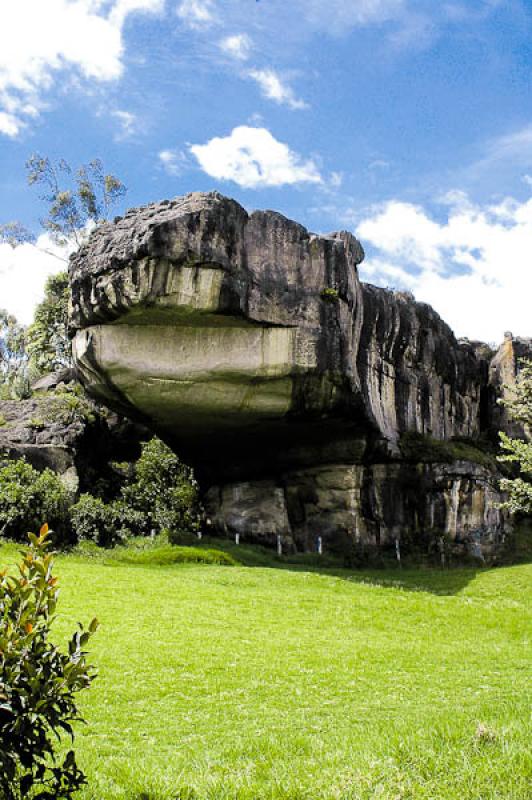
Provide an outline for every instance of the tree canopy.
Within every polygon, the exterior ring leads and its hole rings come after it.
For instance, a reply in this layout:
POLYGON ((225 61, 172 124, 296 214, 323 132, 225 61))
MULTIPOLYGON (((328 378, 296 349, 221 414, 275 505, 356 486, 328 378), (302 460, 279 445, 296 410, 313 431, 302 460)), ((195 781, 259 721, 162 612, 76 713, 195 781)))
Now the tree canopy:
MULTIPOLYGON (((63 158, 56 162, 37 153, 30 156, 26 163, 27 181, 30 186, 36 185, 42 188, 41 200, 47 204, 47 212, 40 220, 41 227, 47 231, 55 244, 64 245, 70 244, 79 247, 92 227, 107 219, 111 208, 126 193, 126 187, 118 177, 106 172, 101 159, 94 159, 74 170, 63 158)), ((26 243, 35 243, 37 237, 17 220, 0 224, 0 243, 6 243, 14 247, 26 243)))
POLYGON ((504 479, 501 483, 502 488, 508 493, 508 500, 502 505, 513 513, 520 512, 528 514, 532 513, 532 360, 524 360, 517 381, 513 398, 503 401, 511 417, 517 422, 522 423, 523 433, 523 438, 511 438, 505 433, 500 432, 502 455, 498 457, 501 462, 509 462, 517 465, 519 473, 518 477, 504 479))

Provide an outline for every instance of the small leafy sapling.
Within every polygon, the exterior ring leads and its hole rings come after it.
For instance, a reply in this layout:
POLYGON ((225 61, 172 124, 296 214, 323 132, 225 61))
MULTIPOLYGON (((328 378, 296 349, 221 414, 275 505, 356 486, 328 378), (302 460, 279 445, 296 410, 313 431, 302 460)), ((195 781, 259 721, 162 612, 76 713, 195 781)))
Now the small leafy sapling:
POLYGON ((88 664, 85 647, 99 625, 95 618, 85 630, 81 624, 68 643, 68 652, 62 652, 49 638, 58 599, 58 579, 53 574, 53 553, 48 552, 50 532, 45 524, 38 535, 29 534, 30 546, 23 552, 16 576, 0 571, 0 797, 4 800, 22 800, 30 797, 34 800, 67 800, 87 781, 76 762, 74 751, 70 749, 64 757, 58 753, 62 735, 74 739, 72 723, 82 721, 76 703, 77 692, 89 687, 96 674, 88 664))

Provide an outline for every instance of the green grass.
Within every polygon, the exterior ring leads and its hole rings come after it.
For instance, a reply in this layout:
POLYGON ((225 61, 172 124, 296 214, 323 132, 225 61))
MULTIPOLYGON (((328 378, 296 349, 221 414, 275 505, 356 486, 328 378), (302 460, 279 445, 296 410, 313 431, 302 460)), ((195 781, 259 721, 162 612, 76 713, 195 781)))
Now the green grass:
MULTIPOLYGON (((530 610, 532 565, 483 570, 318 571, 316 563, 283 563, 257 549, 256 558, 263 566, 227 566, 167 562, 168 547, 155 546, 126 553, 76 553, 56 558, 62 589, 56 635, 64 640, 76 621, 98 615, 102 626, 91 642, 92 657, 100 675, 81 703, 88 727, 78 727, 77 752, 90 783, 79 800, 456 800, 530 800, 530 610)), ((12 563, 18 548, 4 544, 0 549, 1 563, 12 563)), ((251 563, 254 548, 242 548, 243 559, 251 563)))

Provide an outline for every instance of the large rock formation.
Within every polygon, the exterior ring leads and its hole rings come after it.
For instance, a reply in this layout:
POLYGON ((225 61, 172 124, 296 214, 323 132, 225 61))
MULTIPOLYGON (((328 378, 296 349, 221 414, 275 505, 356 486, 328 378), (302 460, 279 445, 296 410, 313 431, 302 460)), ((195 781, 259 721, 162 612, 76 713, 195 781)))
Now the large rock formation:
POLYGON ((6 459, 24 459, 39 471, 49 468, 57 473, 74 498, 79 492, 94 491, 97 483, 101 489, 118 483, 117 475, 112 466, 112 462, 132 460, 139 458, 141 441, 149 437, 149 432, 123 418, 99 408, 87 398, 69 370, 46 376, 33 385, 31 398, 21 400, 0 400, 0 463, 6 459))
POLYGON ((479 438, 490 414, 485 410, 496 390, 489 383, 488 363, 474 343, 459 342, 433 309, 408 295, 361 284, 356 270, 364 255, 360 243, 346 231, 319 237, 274 211, 248 213, 238 204, 218 194, 195 194, 130 211, 125 217, 99 227, 71 261, 73 351, 79 377, 91 395, 112 408, 150 426, 196 468, 215 527, 269 541, 278 534, 299 546, 312 547, 317 535, 332 542, 344 537, 376 543, 432 531, 462 537, 481 529, 488 539, 501 535, 504 521, 491 502, 496 494, 495 472, 483 459, 457 460, 450 450, 410 459, 402 444, 405 434, 448 443, 458 437, 479 438))

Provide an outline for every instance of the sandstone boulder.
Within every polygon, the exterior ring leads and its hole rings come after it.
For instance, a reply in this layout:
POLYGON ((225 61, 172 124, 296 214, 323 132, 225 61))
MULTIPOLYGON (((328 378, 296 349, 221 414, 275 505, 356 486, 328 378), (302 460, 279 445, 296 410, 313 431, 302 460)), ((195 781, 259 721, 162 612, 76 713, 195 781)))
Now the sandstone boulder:
POLYGON ((331 542, 340 531, 378 543, 414 530, 437 528, 455 538, 480 523, 497 535, 504 525, 500 514, 487 510, 497 488, 494 470, 459 467, 405 464, 401 452, 401 437, 414 432, 439 441, 479 437, 486 429, 486 406, 491 400, 487 359, 473 343, 459 342, 434 310, 407 295, 360 283, 357 267, 365 255, 359 242, 346 231, 319 237, 274 211, 247 212, 239 204, 217 193, 195 194, 142 207, 97 228, 71 261, 71 325, 75 366, 85 388, 96 400, 151 427, 194 467, 209 500, 213 520, 221 531, 237 532, 264 540, 281 534, 308 548, 319 531, 331 542))

